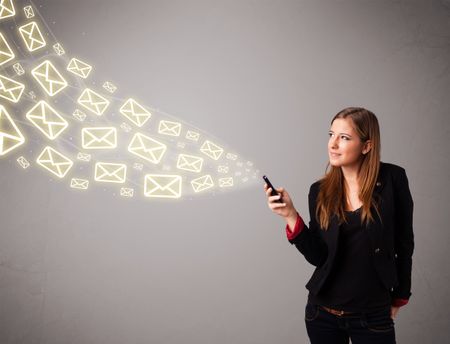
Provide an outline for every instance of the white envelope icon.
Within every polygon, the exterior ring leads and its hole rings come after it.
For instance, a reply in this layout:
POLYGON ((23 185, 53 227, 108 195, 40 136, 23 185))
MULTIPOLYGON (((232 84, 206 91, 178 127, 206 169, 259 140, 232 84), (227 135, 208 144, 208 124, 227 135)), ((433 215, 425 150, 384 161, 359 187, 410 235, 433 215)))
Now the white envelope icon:
POLYGON ((191 181, 191 184, 195 192, 200 192, 213 187, 214 185, 214 183, 211 176, 209 175, 204 175, 204 176, 197 178, 191 181))
POLYGON ((155 164, 158 164, 161 160, 168 146, 160 142, 142 134, 136 133, 133 138, 128 147, 129 152, 142 158, 155 164))
POLYGON ((105 111, 109 104, 108 100, 97 93, 88 88, 86 88, 82 93, 78 99, 78 103, 90 111, 94 113, 100 117, 105 111))
POLYGON ((161 120, 159 124, 158 131, 161 134, 172 136, 179 136, 181 131, 181 124, 177 122, 168 121, 164 120, 161 120))
POLYGON ((119 111, 132 122, 139 127, 141 127, 151 118, 151 113, 147 111, 144 107, 139 104, 134 100, 130 98, 125 103, 120 109, 119 111))
POLYGON ((77 159, 82 161, 89 162, 91 159, 91 155, 89 154, 84 153, 80 152, 78 152, 77 157, 77 159))
POLYGON ((229 187, 233 186, 233 178, 231 177, 226 177, 224 178, 219 178, 219 187, 229 187))
POLYGON ((120 191, 120 196, 127 197, 133 197, 134 195, 134 189, 132 188, 121 188, 120 191))
POLYGON ((34 12, 32 6, 26 6, 23 8, 26 18, 29 19, 35 16, 34 12))
POLYGON ((203 158, 191 155, 181 154, 180 153, 178 159, 177 164, 177 168, 180 169, 189 171, 194 172, 200 172, 202 168, 203 160, 203 158))
POLYGON ((94 179, 99 182, 118 183, 124 183, 126 180, 126 174, 127 166, 124 164, 110 163, 98 162, 95 166, 95 175, 94 179))
POLYGON ((4 76, 0 75, 0 97, 16 103, 18 102, 25 88, 26 87, 22 84, 12 79, 10 79, 4 76))
POLYGON ((14 7, 13 2, 12 0, 2 0, 0 3, 0 19, 2 19, 13 16, 15 15, 15 11, 14 7))
POLYGON ((215 144, 207 140, 203 143, 203 144, 200 149, 200 151, 211 158, 215 160, 218 160, 222 154, 223 153, 223 149, 215 144))
POLYGON ((71 188, 84 190, 88 189, 89 181, 89 180, 77 178, 72 178, 71 181, 70 186, 71 188))
POLYGON ((76 75, 82 78, 87 78, 92 69, 92 66, 76 58, 72 58, 69 63, 67 67, 67 70, 76 75))
POLYGON ((59 72, 49 60, 46 60, 36 67, 31 72, 33 76, 43 88, 45 92, 51 96, 55 95, 62 90, 68 85, 66 81, 59 72))
POLYGON ((178 175, 170 175, 150 174, 146 174, 145 177, 144 195, 147 197, 172 198, 177 198, 181 197, 182 178, 178 175))
POLYGON ((186 133, 186 139, 188 139, 194 141, 198 141, 198 140, 200 136, 201 135, 197 132, 192 131, 188 130, 186 133))
POLYGON ((19 27, 19 31, 29 51, 34 51, 39 49, 45 46, 46 44, 45 40, 36 22, 31 22, 27 24, 19 27))
POLYGON ((117 147, 117 132, 116 128, 112 127, 92 127, 88 128, 82 128, 82 147, 85 149, 113 149, 117 147))
POLYGON ((68 122, 60 115, 48 104, 44 101, 40 101, 27 112, 26 117, 31 122, 47 137, 51 140, 56 139, 68 126, 68 122))

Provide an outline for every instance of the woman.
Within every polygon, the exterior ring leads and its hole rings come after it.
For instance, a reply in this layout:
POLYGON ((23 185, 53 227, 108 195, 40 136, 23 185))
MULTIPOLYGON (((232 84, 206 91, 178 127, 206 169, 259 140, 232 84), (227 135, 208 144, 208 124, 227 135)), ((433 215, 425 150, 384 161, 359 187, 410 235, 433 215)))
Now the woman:
POLYGON ((305 314, 306 329, 312 344, 349 343, 349 337, 353 344, 368 343, 395 343, 394 319, 400 307, 407 303, 411 295, 411 272, 414 241, 412 225, 413 203, 405 170, 393 164, 380 162, 380 135, 378 121, 373 113, 363 108, 345 108, 332 119, 328 145, 329 162, 325 176, 311 185, 308 197, 310 220, 308 227, 296 210, 287 191, 282 188, 277 189, 279 196, 271 196, 271 189, 265 184, 268 205, 273 212, 283 217, 287 221, 286 231, 288 239, 316 269, 306 286, 309 291, 305 314))

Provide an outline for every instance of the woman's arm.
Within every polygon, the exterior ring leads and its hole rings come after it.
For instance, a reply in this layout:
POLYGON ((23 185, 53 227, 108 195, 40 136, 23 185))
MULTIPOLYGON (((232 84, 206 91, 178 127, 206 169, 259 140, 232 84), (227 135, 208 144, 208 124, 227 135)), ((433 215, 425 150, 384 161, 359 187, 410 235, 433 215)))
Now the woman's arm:
POLYGON ((395 260, 398 280, 399 284, 391 293, 393 299, 403 299, 408 300, 411 294, 411 282, 412 258, 414 247, 413 220, 413 200, 410 192, 408 180, 405 170, 401 168, 400 172, 394 176, 395 219, 394 245, 395 253, 395 260))
POLYGON ((309 196, 309 209, 311 221, 309 223, 309 227, 304 224, 303 220, 298 213, 295 208, 289 194, 283 187, 276 190, 279 194, 278 196, 270 196, 271 190, 266 184, 265 188, 269 208, 275 213, 283 217, 287 224, 286 229, 289 241, 304 255, 307 261, 313 265, 318 266, 322 265, 326 260, 328 253, 327 246, 321 237, 319 232, 320 230, 315 218, 315 198, 317 193, 313 187, 319 184, 313 184, 310 189, 309 196), (283 203, 277 203, 281 196, 283 203))
POLYGON ((289 242, 294 245, 304 256, 307 261, 313 265, 318 267, 324 264, 328 256, 328 249, 326 244, 320 234, 320 228, 316 220, 315 214, 317 191, 313 189, 314 183, 310 189, 308 196, 308 200, 310 220, 308 227, 304 223, 299 214, 300 220, 296 222, 302 228, 294 229, 293 234, 297 232, 294 238, 288 236, 289 242))

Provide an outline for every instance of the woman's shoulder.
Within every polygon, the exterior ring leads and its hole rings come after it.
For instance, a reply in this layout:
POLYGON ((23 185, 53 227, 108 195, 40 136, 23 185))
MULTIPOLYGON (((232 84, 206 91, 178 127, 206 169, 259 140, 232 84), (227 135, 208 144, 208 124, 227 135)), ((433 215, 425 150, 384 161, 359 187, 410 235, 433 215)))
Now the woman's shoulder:
POLYGON ((309 192, 311 194, 318 193, 320 189, 320 184, 322 180, 323 179, 318 179, 320 180, 317 180, 311 184, 309 192))
POLYGON ((400 176, 405 174, 405 169, 401 166, 392 163, 382 162, 380 160, 380 171, 379 173, 382 177, 387 175, 396 176, 400 176))

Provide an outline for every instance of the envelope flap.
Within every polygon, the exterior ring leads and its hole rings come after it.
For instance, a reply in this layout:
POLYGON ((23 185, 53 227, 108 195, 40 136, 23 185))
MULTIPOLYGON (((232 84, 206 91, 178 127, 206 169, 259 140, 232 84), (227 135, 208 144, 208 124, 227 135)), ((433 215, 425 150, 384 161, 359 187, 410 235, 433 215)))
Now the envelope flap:
POLYGON ((2 33, 0 33, 0 54, 5 55, 9 57, 11 57, 14 55, 12 51, 2 33))
POLYGON ((98 141, 103 141, 107 140, 111 135, 113 137, 112 138, 115 142, 115 132, 114 128, 83 128, 83 132, 89 137, 93 140, 98 141))
POLYGON ((62 76, 57 70, 51 63, 47 63, 46 68, 46 72, 45 74, 47 79, 51 82, 53 82, 59 84, 63 84, 65 83, 65 79, 62 76))
POLYGON ((22 84, 12 79, 10 79, 1 75, 0 76, 0 88, 5 90, 6 91, 11 91, 19 88, 23 88, 26 87, 22 84))
POLYGON ((119 177, 123 171, 124 170, 126 169, 126 166, 121 164, 103 163, 98 163, 97 165, 98 169, 102 172, 103 175, 119 177))
POLYGON ((33 30, 35 23, 36 22, 32 22, 30 23, 25 25, 19 28, 19 30, 26 34, 30 36, 33 30))
POLYGON ((91 90, 90 90, 89 94, 90 98, 90 101, 94 104, 104 104, 109 102, 104 98, 98 94, 91 90))
POLYGON ((14 139, 17 137, 17 139, 21 140, 25 139, 24 138, 16 125, 13 120, 6 111, 4 107, 0 105, 0 135, 14 139))
POLYGON ((61 154, 56 151, 56 150, 50 148, 48 149, 50 160, 51 163, 57 165, 69 165, 73 163, 61 154))
POLYGON ((149 116, 150 114, 148 111, 135 101, 133 100, 130 105, 131 105, 131 110, 132 114, 139 117, 140 116, 149 116))
POLYGON ((159 189, 163 190, 167 190, 171 188, 171 186, 180 181, 180 178, 177 176, 157 176, 147 175, 148 180, 155 184, 159 189))

